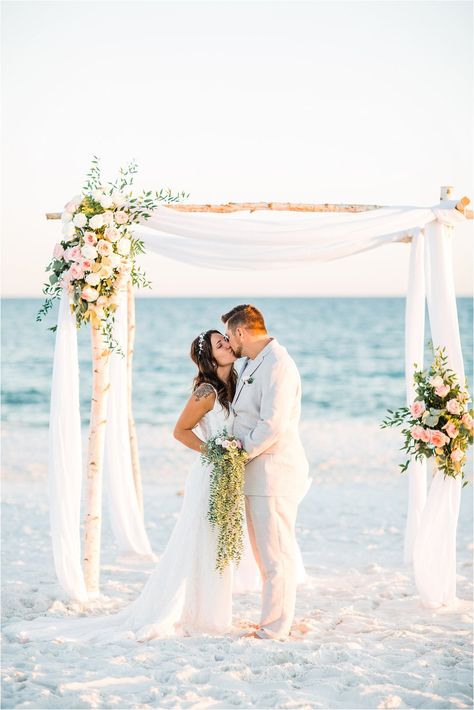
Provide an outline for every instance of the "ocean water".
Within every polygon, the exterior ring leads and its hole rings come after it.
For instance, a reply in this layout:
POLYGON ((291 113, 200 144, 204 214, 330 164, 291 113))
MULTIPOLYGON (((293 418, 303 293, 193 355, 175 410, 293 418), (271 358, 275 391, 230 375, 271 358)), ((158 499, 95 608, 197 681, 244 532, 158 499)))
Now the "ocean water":
MULTIPOLYGON (((381 420, 387 408, 393 409, 404 404, 404 298, 347 298, 257 298, 248 299, 263 311, 269 331, 287 348, 299 367, 303 386, 302 418, 306 420, 359 418, 381 420)), ((195 367, 188 355, 191 341, 202 329, 221 328, 220 315, 242 300, 226 297, 222 298, 137 298, 137 329, 134 365, 134 413, 137 423, 172 425, 189 395, 195 367)), ((10 425, 46 427, 48 423, 51 372, 55 337, 47 328, 55 322, 54 313, 41 323, 34 322, 41 299, 4 299, 2 306, 2 420, 10 425)), ((88 327, 79 330, 81 414, 84 425, 88 424, 91 387, 90 337, 88 327)), ((459 298, 458 305, 462 344, 468 381, 472 386, 473 358, 473 308, 471 298, 459 298)), ((425 364, 431 360, 431 353, 426 348, 425 364)))

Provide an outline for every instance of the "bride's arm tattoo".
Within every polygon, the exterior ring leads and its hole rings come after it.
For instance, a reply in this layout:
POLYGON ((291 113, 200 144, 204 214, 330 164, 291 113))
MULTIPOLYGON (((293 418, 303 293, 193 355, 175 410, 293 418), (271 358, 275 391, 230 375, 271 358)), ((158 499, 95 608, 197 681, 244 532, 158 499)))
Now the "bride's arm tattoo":
POLYGON ((202 398, 206 398, 214 393, 214 388, 210 384, 206 383, 201 383, 194 392, 195 401, 199 402, 202 398))

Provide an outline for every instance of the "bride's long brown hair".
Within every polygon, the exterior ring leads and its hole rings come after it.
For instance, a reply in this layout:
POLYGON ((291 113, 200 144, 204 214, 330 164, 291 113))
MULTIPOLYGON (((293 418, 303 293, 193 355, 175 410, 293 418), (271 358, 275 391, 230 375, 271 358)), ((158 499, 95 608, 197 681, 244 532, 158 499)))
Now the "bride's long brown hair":
POLYGON ((200 347, 200 335, 192 342, 190 353, 191 358, 198 368, 198 372, 193 381, 193 391, 203 383, 208 383, 214 386, 217 391, 218 401, 226 411, 230 412, 230 403, 233 399, 235 393, 237 378, 237 373, 233 365, 227 383, 223 381, 218 377, 217 372, 218 365, 213 355, 212 350, 211 335, 215 333, 222 335, 219 330, 210 330, 204 333, 201 350, 200 347))

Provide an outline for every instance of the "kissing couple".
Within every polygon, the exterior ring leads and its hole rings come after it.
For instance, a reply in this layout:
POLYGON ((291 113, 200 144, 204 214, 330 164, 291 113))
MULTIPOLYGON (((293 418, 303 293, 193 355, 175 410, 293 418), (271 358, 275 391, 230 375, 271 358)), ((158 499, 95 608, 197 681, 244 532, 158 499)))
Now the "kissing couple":
POLYGON ((262 313, 252 305, 238 305, 221 317, 226 329, 225 334, 213 329, 203 332, 192 341, 190 355, 198 369, 192 392, 174 428, 174 437, 196 453, 202 453, 207 440, 225 430, 240 440, 248 456, 244 479, 245 512, 244 551, 240 565, 228 565, 221 574, 216 568, 217 533, 207 518, 210 495, 210 466, 200 456, 196 458, 187 477, 181 511, 164 551, 138 598, 116 613, 104 616, 73 618, 41 617, 28 622, 18 622, 5 628, 7 635, 20 634, 22 640, 46 640, 108 643, 127 638, 143 641, 173 636, 203 634, 222 635, 232 632, 232 592, 246 589, 253 568, 257 574, 262 595, 260 624, 245 637, 281 640, 288 638, 294 617, 297 579, 301 573, 302 563, 295 536, 295 524, 298 506, 308 487, 308 464, 298 431, 301 407, 301 381, 296 365, 284 346, 268 334, 262 313), (234 364, 238 358, 245 358, 238 376, 234 364))

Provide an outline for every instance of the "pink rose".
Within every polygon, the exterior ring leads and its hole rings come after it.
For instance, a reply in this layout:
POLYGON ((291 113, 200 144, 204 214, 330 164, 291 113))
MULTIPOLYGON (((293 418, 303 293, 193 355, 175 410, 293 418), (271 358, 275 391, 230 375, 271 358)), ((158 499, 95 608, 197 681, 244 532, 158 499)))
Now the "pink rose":
POLYGON ((84 240, 86 244, 90 244, 94 246, 97 242, 97 238, 95 233, 91 231, 86 231, 84 234, 84 240))
POLYGON ((443 398, 449 393, 450 389, 451 388, 447 385, 440 385, 442 386, 436 388, 435 390, 435 394, 440 397, 443 398))
POLYGON ((77 209, 79 205, 75 202, 73 201, 69 201, 65 206, 65 211, 71 214, 73 214, 77 209))
POLYGON ((227 450, 230 448, 230 442, 228 440, 224 440, 222 443, 222 447, 227 450))
POLYGON ((81 265, 84 271, 91 271, 95 262, 92 260, 87 259, 83 259, 81 263, 81 265))
POLYGON ((462 417, 461 422, 462 420, 463 425, 469 430, 473 429, 474 421, 470 414, 467 411, 462 417))
POLYGON ((426 409, 424 401, 419 401, 417 400, 411 405, 410 410, 413 417, 418 418, 420 417, 425 410, 426 409))
POLYGON ((83 270, 80 264, 74 263, 70 267, 69 271, 70 277, 72 280, 81 279, 84 275, 83 270))
POLYGON ((109 304, 109 300, 106 296, 100 295, 102 296, 99 296, 96 302, 97 306, 100 307, 104 307, 108 305, 109 304))
POLYGON ((105 229, 104 236, 111 242, 116 242, 120 239, 121 235, 121 233, 114 227, 109 227, 105 229))
POLYGON ((447 402, 446 407, 447 411, 451 413, 452 414, 459 414, 461 410, 460 411, 460 406, 459 402, 455 399, 451 399, 447 402))
POLYGON ((454 438, 458 435, 459 431, 455 424, 451 422, 446 423, 443 428, 445 429, 447 433, 450 438, 454 438))
POLYGON ((104 223, 104 224, 109 225, 113 224, 114 220, 114 213, 110 210, 106 210, 102 215, 104 223))
POLYGON ((422 427, 418 425, 414 425, 411 430, 411 434, 413 439, 418 440, 422 438, 422 432, 424 431, 423 427, 422 427))
POLYGON ((107 241, 102 239, 98 241, 97 245, 97 249, 98 253, 104 256, 107 256, 112 253, 112 248, 111 243, 107 241))
POLYGON ((242 449, 242 442, 239 440, 236 441, 237 447, 237 448, 242 449))
POLYGON ((422 428, 422 430, 420 433, 420 439, 425 443, 429 443, 430 441, 430 437, 429 430, 422 428))
POLYGON ((85 286, 82 290, 81 294, 81 298, 88 302, 91 302, 96 301, 99 295, 97 290, 91 286, 85 286))
POLYGON ((53 253, 53 257, 57 259, 62 259, 62 258, 64 254, 64 250, 63 246, 59 243, 56 243, 54 247, 53 253))
POLYGON ((116 223, 122 225, 128 222, 128 216, 126 212, 122 211, 117 211, 115 214, 115 219, 116 223))
POLYGON ((70 247, 65 250, 64 255, 64 259, 67 261, 73 261, 78 262, 82 261, 81 250, 79 246, 73 246, 75 247, 70 247))
POLYGON ((449 442, 449 438, 439 430, 430 430, 429 435, 430 439, 430 443, 434 445, 436 448, 440 448, 449 442))
POLYGON ((464 455, 463 451, 461 449, 457 448, 452 451, 450 457, 452 461, 457 462, 461 461, 463 459, 464 455))

